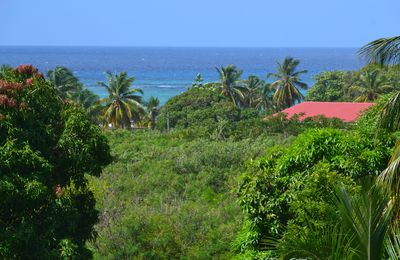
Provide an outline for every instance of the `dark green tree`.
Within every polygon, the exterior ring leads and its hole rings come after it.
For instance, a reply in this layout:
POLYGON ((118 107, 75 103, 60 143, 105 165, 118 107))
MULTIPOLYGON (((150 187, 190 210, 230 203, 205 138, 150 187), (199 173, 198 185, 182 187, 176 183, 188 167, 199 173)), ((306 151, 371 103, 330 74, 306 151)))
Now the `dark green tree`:
POLYGON ((99 176, 103 167, 111 161, 110 149, 105 138, 98 127, 92 125, 85 112, 80 108, 69 102, 62 102, 58 96, 58 91, 51 82, 47 81, 36 69, 29 65, 24 65, 2 75, 0 79, 0 229, 0 258, 9 259, 73 259, 90 258, 91 254, 85 247, 85 242, 94 237, 93 226, 98 220, 98 213, 95 208, 95 199, 88 187, 85 175, 99 176))
POLYGON ((348 91, 349 87, 355 84, 356 78, 355 72, 345 71, 325 71, 318 74, 314 77, 315 81, 314 85, 310 88, 307 92, 306 100, 311 101, 323 101, 327 102, 348 101, 353 101, 348 95, 348 91))

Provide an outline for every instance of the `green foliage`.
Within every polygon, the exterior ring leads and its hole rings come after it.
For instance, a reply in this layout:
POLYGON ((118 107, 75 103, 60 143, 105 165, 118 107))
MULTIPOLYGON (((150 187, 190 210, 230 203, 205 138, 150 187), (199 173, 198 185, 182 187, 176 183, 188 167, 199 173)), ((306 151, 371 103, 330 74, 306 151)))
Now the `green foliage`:
POLYGON ((185 131, 173 131, 167 134, 154 131, 135 131, 131 132, 119 130, 107 133, 115 159, 114 163, 106 168, 100 178, 91 178, 90 185, 94 191, 102 219, 96 228, 98 239, 89 244, 97 258, 119 259, 124 258, 148 258, 161 259, 176 258, 205 259, 216 258, 225 259, 232 258, 231 245, 241 224, 242 217, 241 212, 235 201, 235 196, 231 191, 237 184, 237 177, 244 169, 245 162, 264 154, 265 148, 275 144, 290 141, 279 137, 269 138, 262 137, 237 141, 225 141, 196 138, 187 138, 185 131))
POLYGON ((300 115, 295 115, 288 119, 286 114, 282 113, 278 113, 273 116, 267 116, 264 120, 265 127, 267 132, 271 134, 278 133, 283 133, 287 135, 297 135, 303 132, 308 129, 313 128, 326 128, 328 127, 340 129, 350 129, 353 127, 351 124, 343 122, 341 119, 335 118, 327 118, 323 116, 318 116, 306 118, 300 122, 300 115))
POLYGON ((327 72, 322 72, 318 74, 314 77, 315 81, 314 85, 309 89, 307 93, 306 100, 311 101, 323 101, 327 102, 342 101, 349 101, 350 99, 347 95, 347 91, 353 80, 352 72, 338 71, 331 71, 327 72))
MULTIPOLYGON (((346 189, 342 184, 337 185, 335 203, 332 205, 333 211, 329 213, 332 216, 336 216, 336 222, 332 223, 328 226, 321 229, 316 228, 313 223, 308 223, 294 233, 285 234, 285 237, 278 243, 276 252, 284 259, 301 258, 326 259, 386 259, 385 254, 392 256, 397 254, 396 244, 395 240, 398 235, 397 230, 390 231, 391 223, 394 211, 394 206, 389 189, 384 184, 383 186, 375 182, 374 178, 366 178, 361 181, 361 189, 350 195, 346 189), (387 246, 385 250, 385 242, 387 246)), ((312 215, 309 215, 309 219, 312 219, 312 215)), ((394 257, 392 259, 398 259, 394 257)))
POLYGON ((254 109, 241 109, 233 105, 231 101, 226 97, 218 92, 218 90, 212 87, 192 87, 185 92, 172 98, 161 108, 157 123, 157 128, 161 130, 174 129, 191 131, 195 136, 208 137, 219 139, 225 139, 231 137, 237 138, 254 137, 258 136, 263 133, 265 128, 258 110, 254 109))
POLYGON ((271 237, 279 238, 288 234, 294 234, 309 221, 318 229, 328 226, 336 221, 332 216, 333 199, 334 195, 332 189, 339 183, 344 183, 349 190, 355 189, 355 185, 352 179, 368 175, 377 175, 384 169, 392 147, 393 139, 383 132, 378 133, 368 130, 351 131, 347 132, 335 129, 310 129, 302 134, 287 148, 280 147, 270 150, 267 155, 251 163, 248 169, 242 178, 238 192, 240 205, 251 223, 250 230, 245 230, 241 232, 251 232, 253 238, 252 242, 246 241, 237 242, 239 249, 243 252, 250 250, 260 250, 262 246, 262 240, 271 237))
POLYGON ((381 94, 387 93, 391 91, 400 89, 400 66, 379 66, 375 64, 370 64, 357 71, 341 71, 321 72, 315 76, 315 83, 307 92, 306 100, 311 101, 350 102, 355 101, 362 102, 374 100, 381 94))
POLYGON ((308 118, 301 122, 297 116, 287 120, 283 114, 279 114, 275 116, 268 116, 263 120, 264 114, 255 108, 240 108, 235 106, 226 97, 222 95, 213 87, 192 87, 185 92, 177 96, 170 99, 161 109, 158 117, 157 124, 158 129, 166 131, 168 127, 171 129, 186 130, 191 136, 204 137, 214 139, 225 139, 232 138, 237 139, 250 138, 255 138, 261 135, 266 134, 274 135, 277 134, 296 135, 310 128, 333 127, 345 129, 351 126, 338 119, 330 119, 323 117, 308 118))
POLYGON ((393 88, 387 78, 378 70, 367 70, 359 75, 359 79, 357 85, 354 85, 349 88, 350 93, 355 97, 354 102, 367 102, 376 100, 379 96, 379 95, 387 93, 393 90, 393 88))
POLYGON ((97 221, 97 213, 92 192, 88 189, 85 174, 98 176, 104 167, 111 159, 107 141, 98 128, 92 125, 84 111, 68 103, 64 103, 58 98, 56 89, 32 66, 24 65, 12 70, 7 70, 0 78, 0 194, 0 258, 68 258, 73 255, 82 258, 88 258, 91 254, 85 247, 85 241, 93 237, 93 226, 97 221))

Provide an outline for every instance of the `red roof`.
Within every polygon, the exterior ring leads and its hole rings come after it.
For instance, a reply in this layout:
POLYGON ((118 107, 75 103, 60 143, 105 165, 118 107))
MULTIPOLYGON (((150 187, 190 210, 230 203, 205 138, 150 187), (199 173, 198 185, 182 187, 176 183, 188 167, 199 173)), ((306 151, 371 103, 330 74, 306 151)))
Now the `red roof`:
POLYGON ((296 114, 304 114, 298 119, 303 120, 308 117, 312 117, 321 115, 330 118, 338 118, 346 122, 352 122, 356 120, 360 115, 364 111, 375 103, 371 103, 341 102, 303 102, 286 109, 280 112, 287 114, 289 119, 296 114))

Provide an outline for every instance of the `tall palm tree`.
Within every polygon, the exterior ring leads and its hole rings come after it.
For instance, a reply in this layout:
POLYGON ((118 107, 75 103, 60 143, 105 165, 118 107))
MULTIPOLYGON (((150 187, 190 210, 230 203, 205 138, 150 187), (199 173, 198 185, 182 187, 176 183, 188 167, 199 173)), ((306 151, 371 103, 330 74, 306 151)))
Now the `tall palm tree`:
POLYGON ((217 71, 219 75, 220 80, 221 94, 225 95, 231 99, 235 106, 239 105, 239 99, 243 99, 243 89, 240 85, 240 78, 243 72, 242 70, 237 69, 237 67, 233 65, 230 65, 226 67, 221 66, 220 68, 216 68, 217 71))
POLYGON ((154 130, 156 123, 156 118, 159 111, 160 100, 159 99, 152 96, 151 96, 148 101, 147 104, 147 111, 150 118, 150 126, 152 130, 154 130))
POLYGON ((301 81, 302 80, 298 77, 302 74, 307 73, 307 70, 296 71, 298 64, 299 66, 300 61, 291 57, 286 57, 282 63, 278 63, 278 73, 270 73, 266 76, 269 78, 274 78, 277 80, 270 85, 276 90, 273 98, 277 105, 282 108, 286 108, 291 106, 297 102, 299 102, 304 98, 299 89, 307 89, 307 84, 301 81))
POLYGON ((59 95, 62 99, 66 98, 69 92, 75 92, 78 87, 81 83, 80 83, 78 78, 74 75, 72 71, 65 67, 59 66, 58 66, 53 70, 49 70, 47 73, 47 77, 48 79, 58 91, 59 95))
POLYGON ((380 94, 387 93, 391 88, 386 78, 377 70, 371 71, 366 71, 362 74, 360 76, 358 84, 350 87, 349 90, 353 95, 356 95, 355 102, 364 102, 373 101, 378 98, 380 94))
POLYGON ((104 87, 108 92, 109 97, 99 100, 105 106, 104 113, 104 123, 108 125, 110 123, 112 127, 119 128, 130 128, 132 118, 143 112, 144 108, 142 104, 142 96, 137 94, 143 94, 142 90, 138 88, 130 88, 136 78, 132 77, 129 77, 125 71, 124 71, 119 74, 112 74, 111 72, 107 72, 107 79, 108 83, 98 82, 98 85, 104 87))

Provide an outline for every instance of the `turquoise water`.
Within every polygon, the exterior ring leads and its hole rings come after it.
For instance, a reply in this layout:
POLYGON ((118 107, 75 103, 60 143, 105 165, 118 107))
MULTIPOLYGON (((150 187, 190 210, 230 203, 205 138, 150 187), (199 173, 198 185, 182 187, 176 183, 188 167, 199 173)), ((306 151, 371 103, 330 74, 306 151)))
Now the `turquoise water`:
POLYGON ((347 48, 176 48, 144 47, 0 47, 0 64, 8 64, 14 66, 21 64, 32 64, 44 71, 51 69, 58 65, 65 66, 71 69, 89 89, 101 96, 106 96, 106 91, 95 83, 99 81, 105 81, 104 71, 119 72, 123 70, 136 77, 135 87, 143 88, 145 100, 150 96, 158 96, 163 104, 169 98, 186 90, 191 84, 196 74, 201 73, 205 81, 216 81, 218 77, 215 67, 233 64, 244 70, 244 77, 253 74, 265 79, 267 73, 276 71, 276 62, 289 55, 301 60, 299 69, 306 69, 310 72, 304 76, 304 81, 312 86, 314 75, 322 71, 337 70, 351 70, 360 68, 362 64, 356 53, 357 49, 347 48))

